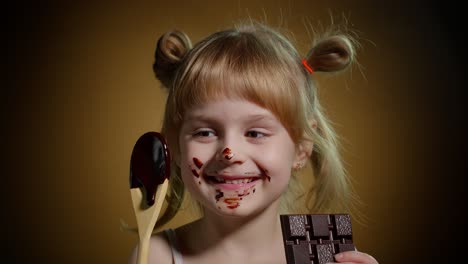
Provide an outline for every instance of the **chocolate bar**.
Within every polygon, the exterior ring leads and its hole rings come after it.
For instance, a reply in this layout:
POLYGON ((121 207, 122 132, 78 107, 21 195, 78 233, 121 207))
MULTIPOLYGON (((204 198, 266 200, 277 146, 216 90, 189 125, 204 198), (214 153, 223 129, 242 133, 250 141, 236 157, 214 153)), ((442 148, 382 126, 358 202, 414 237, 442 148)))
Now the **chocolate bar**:
POLYGON ((355 249, 352 239, 351 217, 347 214, 296 214, 294 215, 280 215, 281 224, 286 256, 287 264, 322 264, 330 262, 335 262, 334 255, 341 252, 348 251, 354 251, 355 249))

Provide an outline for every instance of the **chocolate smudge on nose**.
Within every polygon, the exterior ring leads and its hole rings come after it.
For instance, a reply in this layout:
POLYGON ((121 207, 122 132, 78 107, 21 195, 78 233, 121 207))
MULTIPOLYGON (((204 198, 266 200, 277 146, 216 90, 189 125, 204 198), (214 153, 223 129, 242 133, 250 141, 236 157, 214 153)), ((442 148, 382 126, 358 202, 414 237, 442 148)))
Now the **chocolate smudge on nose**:
POLYGON ((225 159, 230 160, 232 159, 234 155, 233 156, 232 152, 230 148, 225 148, 222 153, 223 154, 225 159))

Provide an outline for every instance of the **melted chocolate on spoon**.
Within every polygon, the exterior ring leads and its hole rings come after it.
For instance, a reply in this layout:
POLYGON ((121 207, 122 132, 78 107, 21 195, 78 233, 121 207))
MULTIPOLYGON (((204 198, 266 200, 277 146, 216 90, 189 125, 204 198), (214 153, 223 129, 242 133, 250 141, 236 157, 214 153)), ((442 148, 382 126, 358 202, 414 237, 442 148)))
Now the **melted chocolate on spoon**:
POLYGON ((146 201, 148 206, 152 206, 155 201, 155 196, 158 185, 163 183, 165 179, 168 179, 170 175, 170 157, 168 148, 162 135, 156 132, 147 132, 138 139, 134 147, 131 158, 130 171, 130 189, 143 187, 143 193, 146 194, 146 201))

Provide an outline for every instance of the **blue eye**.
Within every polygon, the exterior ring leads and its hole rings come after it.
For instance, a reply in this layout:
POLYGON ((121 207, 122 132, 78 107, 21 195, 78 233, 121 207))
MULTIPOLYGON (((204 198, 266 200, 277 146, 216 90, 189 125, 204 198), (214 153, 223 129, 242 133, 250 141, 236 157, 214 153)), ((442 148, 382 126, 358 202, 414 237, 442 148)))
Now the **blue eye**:
POLYGON ((248 131, 246 134, 247 137, 258 138, 264 137, 267 136, 263 133, 258 131, 252 130, 253 131, 248 131))

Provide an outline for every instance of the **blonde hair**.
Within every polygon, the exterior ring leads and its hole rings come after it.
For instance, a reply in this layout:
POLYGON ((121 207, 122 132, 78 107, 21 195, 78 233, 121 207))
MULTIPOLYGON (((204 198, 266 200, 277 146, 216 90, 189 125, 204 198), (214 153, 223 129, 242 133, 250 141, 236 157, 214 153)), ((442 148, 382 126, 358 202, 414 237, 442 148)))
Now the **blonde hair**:
MULTIPOLYGON (((338 150, 338 143, 336 135, 325 115, 316 95, 316 89, 312 76, 302 64, 302 58, 288 39, 278 32, 263 24, 251 21, 235 28, 215 33, 196 44, 193 48, 190 40, 184 32, 172 31, 165 34, 158 41, 153 68, 156 76, 169 91, 167 99, 162 131, 166 138, 172 155, 179 155, 178 133, 182 125, 185 112, 193 106, 220 98, 228 98, 245 99, 271 111, 286 128, 297 146, 304 141, 310 141, 314 144, 311 162, 315 179, 311 190, 307 192, 306 206, 310 212, 341 211, 349 209, 348 203, 352 197, 349 184, 338 150), (312 121, 316 122, 315 128, 312 121)), ((355 52, 353 39, 348 35, 338 32, 334 32, 317 41, 305 58, 315 72, 334 72, 346 69, 354 60, 355 52)), ((167 197, 168 207, 155 226, 159 227, 171 220, 180 208, 185 190, 180 174, 180 168, 173 162, 173 174, 170 178, 170 191, 167 197)))

